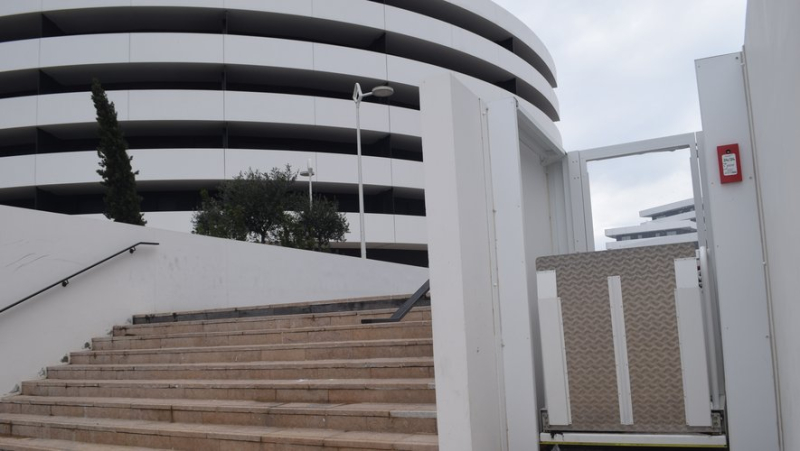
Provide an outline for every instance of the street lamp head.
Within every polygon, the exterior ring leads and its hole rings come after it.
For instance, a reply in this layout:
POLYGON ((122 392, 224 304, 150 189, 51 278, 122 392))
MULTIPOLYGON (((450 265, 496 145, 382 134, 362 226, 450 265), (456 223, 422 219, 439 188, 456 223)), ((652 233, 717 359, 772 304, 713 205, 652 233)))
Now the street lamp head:
POLYGON ((378 86, 372 89, 372 93, 375 97, 382 98, 391 97, 394 93, 394 89, 389 86, 378 86))

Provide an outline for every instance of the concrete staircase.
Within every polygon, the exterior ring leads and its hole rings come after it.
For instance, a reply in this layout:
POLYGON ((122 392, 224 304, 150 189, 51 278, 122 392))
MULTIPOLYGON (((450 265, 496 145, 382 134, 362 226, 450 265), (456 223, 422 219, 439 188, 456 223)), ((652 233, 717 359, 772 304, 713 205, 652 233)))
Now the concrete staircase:
MULTIPOLYGON (((351 451, 392 450, 427 451, 438 450, 430 314, 429 307, 417 307, 400 323, 361 325, 361 319, 390 316, 392 309, 337 311, 336 304, 328 304, 321 313, 224 318, 227 312, 219 309, 209 316, 197 311, 175 318, 210 317, 214 319, 115 326, 112 336, 93 339, 91 350, 71 353, 68 364, 47 368, 47 379, 23 382, 21 394, 0 399, 0 450, 137 450, 170 449, 193 451, 351 451)), ((136 317, 134 323, 166 318, 136 317)))

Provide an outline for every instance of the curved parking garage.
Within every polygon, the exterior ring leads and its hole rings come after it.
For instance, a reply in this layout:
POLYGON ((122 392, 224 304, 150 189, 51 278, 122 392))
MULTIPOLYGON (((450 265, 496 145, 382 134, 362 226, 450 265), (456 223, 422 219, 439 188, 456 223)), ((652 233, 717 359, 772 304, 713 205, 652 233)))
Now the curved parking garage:
MULTIPOLYGON (((424 180, 421 163, 425 152, 420 141, 419 85, 425 78, 452 71, 486 100, 516 95, 521 107, 542 124, 543 131, 558 142, 558 102, 554 92, 555 72, 550 56, 531 30, 492 2, 373 0, 267 2, 219 1, 162 2, 158 7, 136 1, 112 2, 102 8, 79 1, 32 3, 19 0, 0 5, 0 203, 63 213, 95 215, 102 213, 102 192, 96 172, 96 129, 89 90, 92 77, 100 79, 116 106, 132 153, 149 225, 188 231, 200 189, 208 189, 250 167, 265 169, 290 164, 299 169, 310 158, 315 168, 314 191, 339 202, 341 211, 351 215, 358 212, 354 106, 350 98, 356 81, 366 87, 389 83, 396 91, 389 99, 369 98, 362 107, 366 207, 366 237, 371 257, 424 264, 426 244, 424 233, 424 180)), ((358 221, 351 219, 351 239, 358 239, 358 221)), ((351 243, 341 243, 341 252, 350 253, 351 243)), ((298 191, 308 181, 298 178, 298 191)))

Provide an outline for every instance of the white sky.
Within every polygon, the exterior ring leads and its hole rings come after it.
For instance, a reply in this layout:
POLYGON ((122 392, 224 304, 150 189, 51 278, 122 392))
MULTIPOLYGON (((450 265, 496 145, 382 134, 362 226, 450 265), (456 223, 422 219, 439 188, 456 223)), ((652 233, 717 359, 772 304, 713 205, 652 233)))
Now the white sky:
MULTIPOLYGON (((494 0, 526 23, 542 40, 555 60, 561 116, 559 126, 566 151, 578 150, 701 130, 694 64, 696 59, 740 51, 743 44, 746 0, 494 0)), ((639 210, 690 197, 692 193, 687 151, 631 158, 626 160, 590 164, 596 243, 604 243, 603 229, 637 224, 639 210)))

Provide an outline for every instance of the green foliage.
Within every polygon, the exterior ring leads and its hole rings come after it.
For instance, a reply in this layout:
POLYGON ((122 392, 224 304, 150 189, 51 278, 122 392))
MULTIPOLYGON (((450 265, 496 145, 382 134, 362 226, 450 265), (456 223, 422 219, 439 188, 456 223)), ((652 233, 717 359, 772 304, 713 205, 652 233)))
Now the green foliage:
POLYGON ((338 212, 338 203, 321 197, 315 197, 310 205, 307 196, 296 196, 294 204, 296 230, 294 237, 295 246, 303 249, 330 252, 330 241, 339 242, 344 240, 345 234, 349 232, 349 226, 343 214, 338 212))
POLYGON ((98 174, 103 178, 101 183, 105 188, 104 202, 105 206, 105 216, 117 222, 139 225, 146 225, 141 212, 141 197, 137 195, 135 177, 139 173, 132 171, 131 163, 132 157, 128 156, 126 143, 122 131, 119 126, 114 104, 110 102, 98 79, 92 79, 92 100, 96 110, 100 142, 97 149, 100 158, 98 174))
POLYGON ((243 241, 247 239, 248 233, 243 220, 241 208, 233 208, 226 210, 223 206, 223 202, 215 198, 210 197, 206 190, 201 190, 201 210, 195 213, 193 217, 194 233, 215 237, 233 239, 243 241))
POLYGON ((337 203, 317 198, 310 209, 307 197, 291 192, 296 176, 288 165, 283 170, 275 168, 268 173, 250 170, 220 184, 216 198, 210 197, 207 192, 202 192, 200 209, 193 216, 194 233, 238 240, 274 244, 304 249, 328 251, 330 241, 342 241, 349 227, 343 215, 337 212, 337 203))

